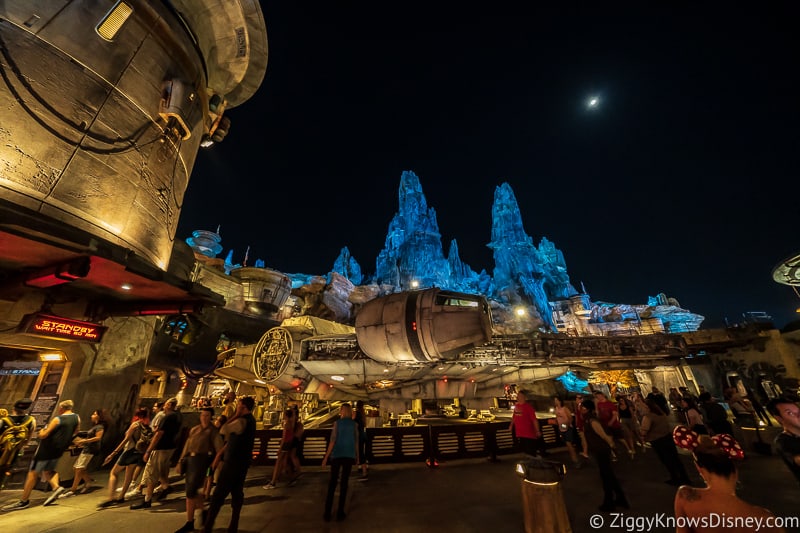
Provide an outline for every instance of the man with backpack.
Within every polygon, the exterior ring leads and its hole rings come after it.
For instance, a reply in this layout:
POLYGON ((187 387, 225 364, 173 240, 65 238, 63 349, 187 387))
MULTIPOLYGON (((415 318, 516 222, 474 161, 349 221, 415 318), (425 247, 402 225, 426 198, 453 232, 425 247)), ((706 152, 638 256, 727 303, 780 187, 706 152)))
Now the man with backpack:
POLYGON ((15 414, 0 418, 0 490, 4 487, 11 468, 30 439, 36 428, 36 423, 34 417, 26 413, 32 403, 31 399, 26 398, 16 401, 13 407, 15 414))
POLYGON ((156 429, 151 441, 144 453, 143 459, 146 463, 142 481, 146 485, 143 501, 130 506, 131 509, 143 509, 150 508, 157 482, 160 482, 160 490, 157 495, 158 500, 165 498, 172 490, 169 484, 169 477, 170 463, 180 435, 182 421, 180 413, 176 410, 177 404, 177 398, 171 398, 164 403, 164 416, 156 429))
POLYGON ((80 418, 73 410, 74 404, 72 400, 65 400, 59 403, 59 414, 51 419, 45 428, 38 432, 39 444, 27 476, 20 501, 3 507, 2 511, 10 511, 24 509, 30 505, 29 497, 39 478, 43 474, 53 490, 51 494, 42 505, 50 505, 65 489, 59 485, 59 477, 56 469, 58 461, 77 433, 80 426, 80 418))

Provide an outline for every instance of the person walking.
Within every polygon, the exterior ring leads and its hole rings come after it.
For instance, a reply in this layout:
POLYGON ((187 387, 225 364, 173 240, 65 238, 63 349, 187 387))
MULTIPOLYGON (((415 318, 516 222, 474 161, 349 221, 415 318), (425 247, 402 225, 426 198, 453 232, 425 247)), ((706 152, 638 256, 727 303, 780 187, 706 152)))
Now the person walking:
POLYGON ((331 459, 331 471, 328 486, 323 517, 324 521, 330 521, 332 517, 332 510, 334 495, 337 483, 339 483, 339 499, 336 520, 341 521, 346 518, 345 507, 349 478, 353 465, 359 462, 358 445, 359 438, 357 425, 353 419, 352 406, 348 403, 343 403, 340 408, 339 420, 334 423, 328 447, 322 462, 323 468, 331 459))
POLYGON ((618 507, 625 509, 631 508, 621 486, 613 470, 612 463, 612 451, 614 447, 614 439, 606 433, 603 425, 598 418, 595 409, 594 401, 586 399, 581 403, 581 411, 584 417, 584 430, 590 454, 594 457, 597 464, 602 484, 604 496, 602 504, 599 506, 599 510, 605 512, 612 512, 618 507))
POLYGON ((702 414, 701 414, 695 401, 690 395, 681 399, 680 406, 686 422, 689 427, 698 434, 708 434, 708 430, 704 422, 702 414))
POLYGON ((136 504, 131 505, 131 510, 150 508, 156 487, 156 482, 160 482, 160 491, 156 496, 159 501, 172 492, 169 483, 169 473, 171 460, 181 428, 181 415, 176 411, 177 403, 177 398, 171 398, 164 403, 164 414, 143 457, 146 463, 142 481, 146 487, 143 500, 136 504))
POLYGON ((297 443, 295 438, 296 424, 295 411, 290 408, 286 408, 283 414, 282 435, 279 444, 279 449, 277 458, 273 470, 271 481, 262 487, 264 490, 271 490, 276 488, 279 478, 288 468, 290 461, 298 461, 295 465, 299 469, 299 460, 296 455, 292 455, 297 443))
POLYGON ((301 462, 303 458, 304 446, 304 438, 305 428, 303 423, 300 418, 299 408, 295 405, 293 406, 294 420, 293 445, 290 454, 289 460, 287 464, 291 467, 291 478, 287 486, 294 486, 302 475, 301 466, 301 462))
POLYGON ((573 425, 573 414, 558 396, 554 396, 554 412, 556 419, 558 431, 567 448, 574 467, 579 469, 582 465, 578 458, 575 447, 580 442, 576 430, 573 425))
MULTIPOLYGON (((638 441, 639 437, 639 429, 632 402, 626 396, 617 396, 617 403, 618 418, 620 422, 624 440, 628 449, 635 452, 635 440, 638 441)), ((630 453, 631 457, 634 457, 634 453, 630 453)))
POLYGON ((586 441, 584 429, 584 420, 580 408, 584 398, 582 394, 576 394, 574 404, 574 424, 580 440, 580 445, 579 452, 580 456, 586 459, 589 459, 588 448, 586 441))
POLYGON ((206 477, 210 477, 210 467, 214 457, 224 446, 218 430, 212 423, 212 417, 215 411, 210 407, 200 408, 199 417, 199 424, 193 427, 190 431, 178 461, 178 474, 183 473, 185 477, 186 505, 186 523, 175 533, 186 533, 194 531, 194 517, 196 510, 203 510, 204 495, 202 489, 205 485, 206 477))
POLYGON ((534 407, 527 400, 528 392, 520 389, 517 393, 517 402, 514 407, 512 419, 509 425, 509 430, 513 432, 519 442, 522 452, 532 456, 538 455, 545 456, 544 445, 539 426, 539 424, 534 407))
POLYGON ((662 392, 655 386, 653 386, 650 393, 649 392, 645 399, 654 399, 663 413, 670 417, 671 412, 668 400, 662 392))
MULTIPOLYGON (((359 481, 368 481, 368 468, 366 456, 366 442, 367 438, 366 425, 366 414, 363 401, 359 399, 356 403, 354 414, 353 416, 357 426, 359 435, 359 461, 360 471, 359 481)), ((463 408, 463 403, 461 407, 463 408)))
POLYGON ((109 481, 108 486, 109 496, 108 500, 99 504, 98 508, 105 508, 117 504, 124 503, 127 491, 137 474, 137 471, 144 467, 143 453, 135 448, 143 431, 149 431, 147 424, 149 411, 145 408, 140 408, 134 415, 133 419, 122 440, 117 446, 106 458, 102 465, 107 464, 117 457, 116 461, 109 474, 109 481), (116 488, 119 474, 124 470, 125 474, 121 494, 118 498, 116 488))
POLYGON ((712 435, 721 434, 726 434, 733 435, 733 428, 728 418, 728 414, 725 408, 714 399, 709 392, 705 391, 699 395, 700 409, 709 431, 712 435))
POLYGON ((32 404, 31 398, 24 398, 16 401, 13 406, 13 414, 0 418, 0 491, 4 486, 10 474, 11 469, 36 430, 36 418, 26 413, 32 404))
POLYGON ((222 401, 223 407, 221 415, 226 417, 226 420, 231 418, 235 412, 237 408, 236 395, 234 391, 228 390, 225 395, 222 401))
MULTIPOLYGON (((609 434, 615 439, 622 442, 632 460, 635 455, 635 451, 625 438, 620 420, 618 408, 602 391, 597 390, 592 393, 595 399, 596 411, 598 419, 602 424, 605 432, 609 434)), ((612 460, 616 460, 616 454, 612 452, 612 460)))
POLYGON ((672 437, 673 426, 668 415, 662 412, 660 407, 654 399, 649 399, 643 408, 645 412, 642 419, 640 430, 642 438, 649 442, 659 460, 667 470, 670 476, 666 483, 678 486, 690 484, 690 480, 681 460, 672 437))
POLYGON ((80 416, 73 412, 74 404, 72 400, 65 400, 59 403, 59 414, 51 419, 45 428, 39 431, 38 437, 40 441, 25 482, 22 495, 19 501, 2 507, 2 511, 13 511, 27 508, 30 504, 30 495, 39 478, 43 475, 53 490, 50 496, 44 501, 43 505, 51 505, 65 489, 59 485, 59 477, 56 469, 58 461, 64 452, 68 448, 80 425, 80 416))
POLYGON ((87 491, 91 482, 91 478, 87 472, 88 466, 94 456, 100 453, 101 449, 101 442, 107 426, 107 422, 102 410, 99 409, 92 412, 90 419, 93 427, 88 431, 85 438, 74 439, 73 444, 82 448, 81 452, 73 466, 74 474, 72 485, 70 489, 59 496, 59 498, 65 498, 84 493, 87 491), (84 484, 83 488, 78 488, 82 480, 84 484))
POLYGON ((255 407, 255 400, 251 397, 243 397, 239 399, 235 413, 220 429, 220 434, 225 440, 224 446, 217 453, 212 466, 212 470, 220 460, 224 460, 220 470, 218 480, 211 499, 207 517, 204 523, 204 533, 211 533, 216 519, 227 496, 231 495, 232 514, 228 529, 229 533, 235 533, 238 529, 239 518, 244 501, 244 484, 251 461, 255 438, 256 422, 252 412, 255 407))

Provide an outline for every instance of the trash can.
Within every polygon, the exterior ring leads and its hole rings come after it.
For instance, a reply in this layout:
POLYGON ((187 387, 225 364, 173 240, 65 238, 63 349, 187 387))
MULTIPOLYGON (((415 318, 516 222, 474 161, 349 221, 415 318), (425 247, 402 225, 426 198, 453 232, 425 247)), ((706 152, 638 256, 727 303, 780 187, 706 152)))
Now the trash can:
POLYGON ((566 509, 561 483, 566 472, 565 466, 562 462, 536 458, 517 462, 516 471, 522 478, 521 482, 524 526, 525 533, 571 533, 572 531, 566 509))

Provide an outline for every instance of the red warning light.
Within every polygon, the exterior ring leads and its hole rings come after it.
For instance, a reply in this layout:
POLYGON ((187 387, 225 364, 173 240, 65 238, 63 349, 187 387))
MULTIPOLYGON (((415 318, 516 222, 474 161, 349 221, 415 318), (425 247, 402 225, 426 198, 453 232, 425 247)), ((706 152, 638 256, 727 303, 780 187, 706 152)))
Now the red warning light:
POLYGON ((412 331, 417 331, 417 323, 416 321, 412 321, 411 326, 412 331))

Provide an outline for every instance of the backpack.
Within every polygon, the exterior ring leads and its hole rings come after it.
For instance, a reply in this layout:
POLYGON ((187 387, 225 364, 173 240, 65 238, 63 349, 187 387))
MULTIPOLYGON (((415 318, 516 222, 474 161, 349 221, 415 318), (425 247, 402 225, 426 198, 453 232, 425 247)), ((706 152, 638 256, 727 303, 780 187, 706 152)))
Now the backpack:
POLYGON ((32 416, 28 415, 23 418, 21 422, 17 423, 10 417, 3 417, 0 421, 5 429, 0 436, 0 466, 9 465, 12 463, 23 444, 29 439, 33 425, 35 420, 32 416))
POLYGON ((135 444, 134 449, 138 452, 144 454, 147 450, 152 440, 154 433, 151 427, 147 425, 140 422, 139 425, 139 435, 138 439, 135 444))

